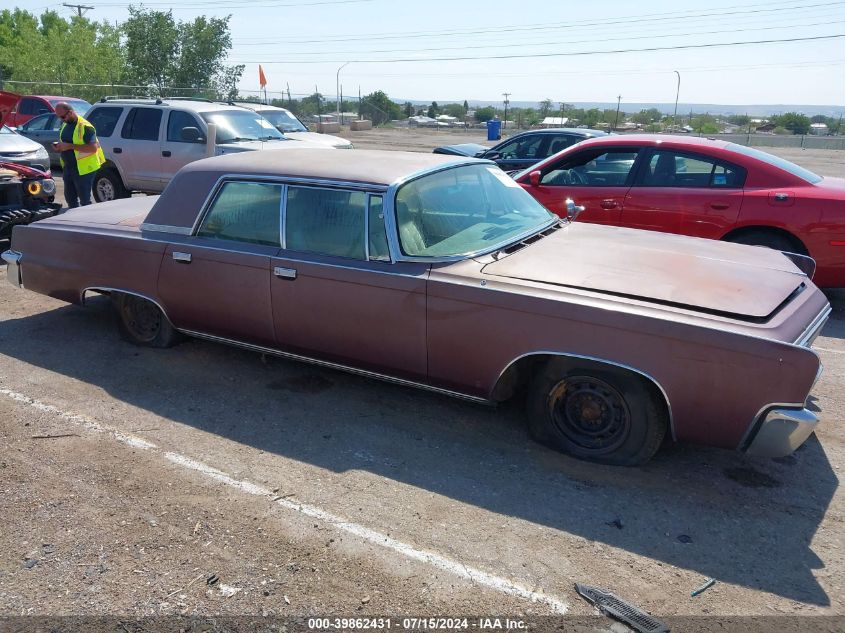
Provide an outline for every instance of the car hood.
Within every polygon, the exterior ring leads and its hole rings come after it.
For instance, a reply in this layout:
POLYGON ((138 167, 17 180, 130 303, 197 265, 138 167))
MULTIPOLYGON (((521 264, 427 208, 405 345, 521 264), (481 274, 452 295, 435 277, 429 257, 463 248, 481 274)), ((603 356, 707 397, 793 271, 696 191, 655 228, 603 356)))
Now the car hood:
POLYGON ((0 133, 0 155, 27 153, 35 152, 43 148, 40 144, 15 132, 9 133, 10 128, 6 128, 6 130, 0 133))
POLYGON ((298 141, 307 142, 310 147, 320 146, 324 146, 332 148, 345 148, 353 144, 346 139, 340 137, 312 132, 284 132, 284 135, 290 139, 298 141))
POLYGON ((460 144, 437 147, 434 151, 435 153, 473 157, 491 148, 479 144, 469 143, 467 144, 460 144))
POLYGON ((752 321, 767 320, 807 278, 782 252, 769 249, 668 234, 575 222, 495 262, 486 265, 482 272, 487 275, 564 286, 752 321))

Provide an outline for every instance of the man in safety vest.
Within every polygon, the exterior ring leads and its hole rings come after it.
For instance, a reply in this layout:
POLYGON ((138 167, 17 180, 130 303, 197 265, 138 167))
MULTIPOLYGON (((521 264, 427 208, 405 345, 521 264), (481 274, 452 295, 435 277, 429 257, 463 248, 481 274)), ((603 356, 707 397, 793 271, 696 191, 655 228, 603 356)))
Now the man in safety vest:
POLYGON ((96 172, 105 161, 104 154, 97 139, 94 126, 75 112, 72 106, 65 102, 61 102, 55 105, 55 115, 63 121, 59 134, 59 141, 53 144, 55 149, 60 152, 61 164, 63 169, 64 195, 68 207, 73 208, 91 204, 92 186, 96 172))

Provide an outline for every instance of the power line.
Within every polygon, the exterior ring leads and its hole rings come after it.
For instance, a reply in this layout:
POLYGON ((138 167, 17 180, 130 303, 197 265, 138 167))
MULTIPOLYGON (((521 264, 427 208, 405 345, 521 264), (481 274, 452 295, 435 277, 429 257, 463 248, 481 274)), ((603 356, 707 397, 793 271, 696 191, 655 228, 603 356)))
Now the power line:
POLYGON ((93 10, 95 7, 76 4, 78 5, 63 3, 62 6, 69 8, 75 8, 78 13, 78 17, 83 17, 83 10, 87 11, 88 10, 93 10))
MULTIPOLYGON (((359 63, 405 63, 459 61, 472 61, 565 57, 642 52, 712 48, 779 43, 831 40, 845 37, 845 33, 832 35, 745 41, 653 47, 634 49, 620 49, 606 50, 504 55, 474 56, 411 58, 379 59, 353 59, 348 61, 359 63)), ((298 60, 289 59, 282 61, 263 60, 255 61, 238 60, 238 63, 295 64, 313 64, 340 63, 336 60, 298 60)))
MULTIPOLYGON (((357 52, 371 54, 380 53, 421 52, 455 50, 473 50, 491 48, 501 49, 508 48, 524 48, 528 46, 548 46, 561 44, 559 40, 550 42, 515 43, 511 44, 496 43, 468 46, 443 47, 410 49, 376 49, 357 52)), ((724 28, 713 31, 702 31, 686 33, 671 33, 629 36, 619 36, 616 40, 627 40, 658 39, 678 37, 687 37, 705 35, 724 34, 724 28)), ((744 33, 760 31, 766 31, 787 29, 792 30, 800 28, 840 24, 845 23, 845 20, 827 20, 827 21, 804 24, 791 23, 784 26, 770 26, 735 30, 734 33, 740 32, 744 33)), ((315 55, 348 54, 349 50, 344 51, 328 51, 300 52, 299 55, 315 55)), ((595 38, 582 40, 568 40, 567 45, 595 42, 595 38)), ((267 43, 239 44, 239 48, 245 46, 267 46, 267 43)))
MULTIPOLYGON (((492 33, 499 35, 503 33, 525 31, 572 29, 587 26, 600 26, 604 28, 616 24, 625 25, 642 22, 662 22, 683 19, 687 22, 692 18, 709 17, 721 18, 732 15, 743 15, 801 10, 823 7, 827 8, 845 4, 845 1, 788 7, 772 8, 771 4, 762 5, 770 8, 745 11, 724 11, 701 13, 685 16, 674 16, 665 13, 628 16, 618 16, 612 20, 590 20, 553 23, 534 23, 526 25, 503 28, 495 27, 468 30, 464 29, 412 32, 386 34, 382 33, 364 34, 353 37, 328 38, 303 40, 297 39, 275 38, 275 43, 289 43, 293 44, 368 41, 380 39, 404 39, 422 37, 464 36, 468 35, 492 33)), ((243 38, 237 41, 245 41, 250 38, 243 38)))

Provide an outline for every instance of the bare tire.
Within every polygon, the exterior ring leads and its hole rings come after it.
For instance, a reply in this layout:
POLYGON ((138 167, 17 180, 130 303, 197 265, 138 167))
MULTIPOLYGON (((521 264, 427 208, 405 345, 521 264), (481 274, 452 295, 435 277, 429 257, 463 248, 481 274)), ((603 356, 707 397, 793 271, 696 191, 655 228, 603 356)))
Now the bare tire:
POLYGON ((534 439, 541 443, 581 459, 607 464, 631 466, 644 463, 650 459, 659 448, 666 432, 667 420, 665 408, 645 380, 631 373, 589 364, 573 366, 562 360, 552 360, 533 380, 529 391, 527 405, 529 431, 534 439))
POLYGON ((126 198, 130 196, 130 192, 125 187, 119 175, 115 170, 109 168, 105 168, 98 171, 94 179, 92 186, 92 192, 94 199, 98 202, 104 202, 121 198, 126 198))
POLYGON ((133 295, 121 293, 112 293, 112 300, 118 316, 119 329, 122 337, 129 342, 139 346, 159 348, 171 347, 179 342, 181 337, 158 306, 149 300, 133 295))
POLYGON ((750 231, 727 237, 725 241, 749 245, 761 246, 777 250, 807 255, 806 249, 796 240, 792 239, 787 235, 773 231, 761 230, 750 230, 750 231))

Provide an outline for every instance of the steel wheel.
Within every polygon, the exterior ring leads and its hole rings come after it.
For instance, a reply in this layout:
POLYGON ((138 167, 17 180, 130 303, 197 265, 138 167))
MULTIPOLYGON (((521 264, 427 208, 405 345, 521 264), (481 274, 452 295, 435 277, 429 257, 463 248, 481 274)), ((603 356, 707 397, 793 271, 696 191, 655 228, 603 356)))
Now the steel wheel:
POLYGON ((96 178, 95 189, 96 196, 99 201, 110 201, 116 198, 114 185, 108 177, 101 176, 96 178))
POLYGON ((619 391, 607 383, 594 377, 586 376, 571 376, 560 381, 550 391, 547 404, 551 419, 559 431, 571 442, 583 450, 599 455, 612 452, 623 444, 631 428, 631 414, 625 399, 619 391))
POLYGON ((128 295, 121 303, 120 311, 123 322, 129 332, 138 342, 149 343, 155 340, 161 330, 162 324, 162 313, 154 304, 138 297, 128 295))

